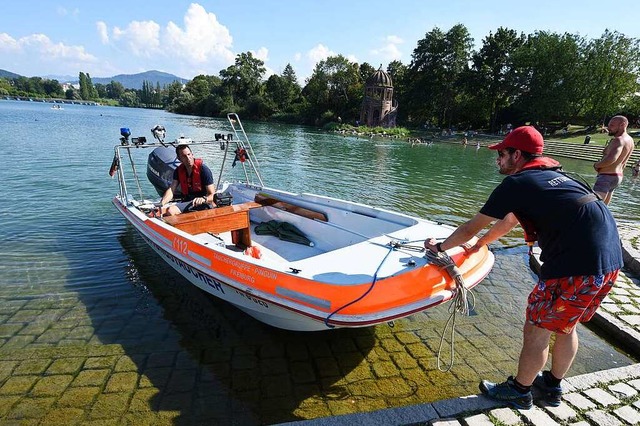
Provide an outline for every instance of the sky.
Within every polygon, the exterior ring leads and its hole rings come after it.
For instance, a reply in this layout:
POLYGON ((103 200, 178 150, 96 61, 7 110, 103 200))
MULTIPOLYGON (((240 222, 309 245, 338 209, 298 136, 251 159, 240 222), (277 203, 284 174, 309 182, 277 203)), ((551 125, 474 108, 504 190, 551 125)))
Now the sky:
POLYGON ((316 63, 330 56, 341 54, 352 61, 385 68, 394 59, 408 65, 419 40, 436 27, 446 31, 458 23, 466 26, 478 48, 486 36, 501 26, 528 34, 538 30, 581 35, 589 39, 600 37, 605 30, 617 31, 629 37, 640 38, 640 9, 636 1, 622 0, 612 3, 589 0, 541 0, 530 2, 494 0, 475 1, 451 0, 442 1, 422 0, 203 0, 193 3, 178 0, 128 1, 25 0, 3 2, 0 12, 0 68, 25 76, 78 76, 79 72, 89 73, 92 78, 159 70, 188 80, 199 74, 216 75, 234 62, 236 55, 249 51, 265 63, 267 74, 281 74, 287 64, 292 64, 301 85, 310 76, 316 63))

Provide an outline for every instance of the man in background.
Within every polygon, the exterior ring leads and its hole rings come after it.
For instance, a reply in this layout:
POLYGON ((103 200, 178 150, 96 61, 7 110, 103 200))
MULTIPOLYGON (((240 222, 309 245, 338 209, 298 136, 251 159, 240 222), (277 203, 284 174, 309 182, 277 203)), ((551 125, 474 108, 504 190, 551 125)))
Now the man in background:
POLYGON ((606 146, 603 151, 602 159, 594 164, 594 168, 598 173, 593 189, 602 199, 607 204, 609 204, 614 191, 620 184, 623 178, 623 172, 627 162, 634 148, 634 144, 633 140, 627 133, 628 119, 620 114, 610 119, 607 127, 609 135, 614 137, 606 146))

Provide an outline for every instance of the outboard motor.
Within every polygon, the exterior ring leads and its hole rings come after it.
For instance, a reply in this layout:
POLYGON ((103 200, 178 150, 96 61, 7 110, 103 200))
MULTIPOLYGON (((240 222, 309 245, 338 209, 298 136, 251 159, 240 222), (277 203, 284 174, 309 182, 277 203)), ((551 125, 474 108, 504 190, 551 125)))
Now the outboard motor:
MULTIPOLYGON (((155 188, 159 195, 162 196, 166 190, 172 184, 174 170, 181 164, 176 155, 175 148, 170 146, 156 148, 148 155, 147 170, 147 176, 149 180, 155 188)), ((173 196, 176 198, 182 196, 179 185, 173 196)))

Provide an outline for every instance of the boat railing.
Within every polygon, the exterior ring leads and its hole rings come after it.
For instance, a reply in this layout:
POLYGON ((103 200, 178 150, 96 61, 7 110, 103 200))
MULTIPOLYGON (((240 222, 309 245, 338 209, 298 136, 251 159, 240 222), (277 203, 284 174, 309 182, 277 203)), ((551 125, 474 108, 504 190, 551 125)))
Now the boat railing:
MULTIPOLYGON (((262 188, 264 184, 259 171, 260 168, 259 163, 252 146, 249 140, 239 117, 236 113, 228 113, 227 116, 228 121, 235 136, 236 142, 239 148, 245 150, 251 169, 259 183, 262 188)), ((247 183, 251 183, 251 180, 247 174, 247 183)), ((243 163, 243 167, 246 174, 247 169, 243 163)))

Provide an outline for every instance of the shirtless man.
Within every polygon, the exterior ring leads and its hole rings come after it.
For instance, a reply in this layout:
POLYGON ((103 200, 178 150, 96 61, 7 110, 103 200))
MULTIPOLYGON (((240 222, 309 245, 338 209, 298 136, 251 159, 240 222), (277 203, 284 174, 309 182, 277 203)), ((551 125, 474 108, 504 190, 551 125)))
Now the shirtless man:
POLYGON ((612 117, 607 126, 609 135, 614 137, 607 145, 604 149, 602 159, 594 164, 594 168, 598 173, 593 189, 602 199, 608 205, 614 191, 622 181, 624 168, 634 148, 634 144, 633 140, 627 133, 628 119, 623 116, 619 115, 612 117))

